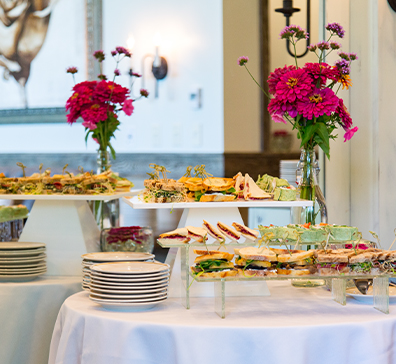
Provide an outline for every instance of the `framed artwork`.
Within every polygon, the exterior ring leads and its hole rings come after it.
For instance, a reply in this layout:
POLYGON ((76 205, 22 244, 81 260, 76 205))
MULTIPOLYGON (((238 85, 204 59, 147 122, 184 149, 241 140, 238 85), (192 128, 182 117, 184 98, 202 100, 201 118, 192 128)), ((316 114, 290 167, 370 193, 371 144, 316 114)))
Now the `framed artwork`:
POLYGON ((73 80, 66 72, 66 67, 75 66, 79 69, 79 75, 87 79, 93 79, 97 73, 96 64, 91 56, 94 49, 101 49, 102 35, 102 0, 0 0, 0 124, 29 123, 65 123, 65 104, 73 86, 73 80))

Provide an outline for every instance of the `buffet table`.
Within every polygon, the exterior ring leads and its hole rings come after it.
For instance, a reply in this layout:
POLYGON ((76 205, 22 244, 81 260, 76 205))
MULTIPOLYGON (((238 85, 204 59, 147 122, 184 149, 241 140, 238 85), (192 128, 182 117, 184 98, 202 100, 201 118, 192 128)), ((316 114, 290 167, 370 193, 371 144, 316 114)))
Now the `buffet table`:
POLYGON ((69 297, 62 306, 55 327, 51 343, 49 364, 93 363, 98 364, 130 364, 203 363, 207 362, 216 363, 300 363, 308 364, 362 363, 393 363, 396 356, 396 343, 393 338, 396 327, 396 308, 391 305, 389 316, 372 309, 372 301, 362 302, 347 297, 348 305, 343 307, 332 300, 331 293, 324 288, 293 288, 289 281, 268 282, 271 297, 230 297, 227 305, 230 311, 223 321, 213 311, 213 298, 202 297, 192 298, 191 310, 186 310, 174 297, 148 311, 138 312, 119 312, 107 310, 88 299, 88 293, 82 292, 69 297))
POLYGON ((42 364, 47 362, 52 332, 60 308, 65 299, 75 293, 81 291, 81 277, 39 277, 32 282, 0 283, 0 326, 1 330, 0 363, 27 364, 42 364))

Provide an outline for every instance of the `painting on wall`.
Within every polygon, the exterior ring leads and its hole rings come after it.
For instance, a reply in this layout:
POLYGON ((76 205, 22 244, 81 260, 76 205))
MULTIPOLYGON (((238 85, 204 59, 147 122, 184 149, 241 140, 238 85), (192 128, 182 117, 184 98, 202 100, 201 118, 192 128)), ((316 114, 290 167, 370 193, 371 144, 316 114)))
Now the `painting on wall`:
POLYGON ((26 122, 27 118, 45 122, 46 118, 39 119, 42 115, 57 114, 64 116, 64 106, 73 86, 72 81, 66 73, 66 68, 72 65, 77 66, 82 77, 86 77, 88 44, 86 34, 87 13, 86 2, 79 0, 0 0, 0 123, 8 123, 16 115, 19 122, 26 122))

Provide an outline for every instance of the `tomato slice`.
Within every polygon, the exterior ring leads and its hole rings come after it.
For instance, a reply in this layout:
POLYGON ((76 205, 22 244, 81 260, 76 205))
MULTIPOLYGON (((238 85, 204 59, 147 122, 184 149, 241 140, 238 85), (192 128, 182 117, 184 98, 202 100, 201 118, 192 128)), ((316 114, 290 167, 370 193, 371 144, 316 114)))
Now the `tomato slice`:
POLYGON ((55 188, 59 189, 58 190, 62 189, 62 184, 59 182, 54 182, 53 184, 55 188))

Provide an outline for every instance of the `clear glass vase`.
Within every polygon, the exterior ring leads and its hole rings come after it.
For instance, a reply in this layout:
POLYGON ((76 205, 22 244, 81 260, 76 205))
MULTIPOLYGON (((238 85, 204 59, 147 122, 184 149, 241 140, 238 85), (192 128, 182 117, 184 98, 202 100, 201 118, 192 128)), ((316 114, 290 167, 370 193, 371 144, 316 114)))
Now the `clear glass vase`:
MULTIPOLYGON (((101 201, 91 201, 90 205, 99 228, 102 229, 106 228, 119 227, 119 218, 120 212, 119 199, 113 199, 115 200, 101 201)), ((99 149, 97 156, 97 173, 99 174, 111 169, 110 160, 110 153, 106 150, 99 149)))
MULTIPOLYGON (((296 174, 300 199, 310 200, 313 201, 313 206, 301 209, 301 223, 308 223, 315 224, 320 213, 320 222, 327 223, 327 209, 325 199, 318 183, 319 164, 316 158, 315 150, 311 149, 302 149, 299 163, 298 161, 296 174)), ((326 282, 323 280, 301 279, 292 280, 292 285, 298 287, 312 287, 323 286, 326 282)), ((311 248, 311 246, 307 246, 307 250, 311 248)))

